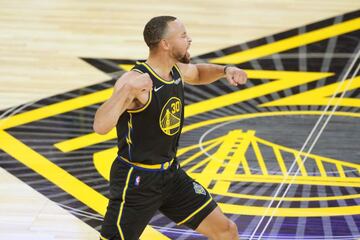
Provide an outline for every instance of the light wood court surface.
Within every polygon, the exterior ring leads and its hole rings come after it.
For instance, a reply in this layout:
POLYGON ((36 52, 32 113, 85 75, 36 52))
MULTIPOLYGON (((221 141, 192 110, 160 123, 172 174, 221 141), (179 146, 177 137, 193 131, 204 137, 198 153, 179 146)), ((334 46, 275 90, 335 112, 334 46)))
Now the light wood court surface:
MULTIPOLYGON (((149 1, 118 1, 114 0, 98 1, 48 0, 10 1, 0 0, 0 110, 107 80, 108 76, 79 59, 81 57, 127 59, 142 59, 147 57, 147 50, 142 38, 142 29, 147 20, 156 15, 173 15, 179 17, 185 24, 193 42, 190 52, 194 56, 280 32, 358 9, 360 8, 360 1, 348 0, 322 0, 314 1, 274 0, 270 1, 260 0, 205 1, 187 0, 174 2, 157 0, 149 1)), ((97 239, 97 232, 2 169, 0 171, 0 239, 97 239)))

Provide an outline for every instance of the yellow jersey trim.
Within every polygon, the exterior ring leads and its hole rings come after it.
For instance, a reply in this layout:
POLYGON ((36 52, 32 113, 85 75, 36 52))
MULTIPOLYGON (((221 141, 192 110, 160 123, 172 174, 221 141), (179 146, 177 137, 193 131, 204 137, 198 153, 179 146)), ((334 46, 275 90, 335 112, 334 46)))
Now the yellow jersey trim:
POLYGON ((162 169, 166 170, 167 169, 171 166, 174 161, 174 159, 171 160, 162 164, 153 164, 153 165, 138 163, 129 161, 129 160, 121 156, 120 155, 121 160, 122 160, 130 164, 131 165, 147 169, 162 169))
POLYGON ((179 74, 182 81, 184 81, 184 79, 181 71, 179 67, 175 64, 174 66, 177 70, 179 74))
POLYGON ((153 74, 153 77, 154 75, 157 79, 166 84, 173 84, 174 82, 174 80, 168 81, 160 77, 149 65, 144 62, 141 63, 141 64, 146 67, 149 71, 149 72, 153 74))
POLYGON ((133 69, 130 71, 133 71, 137 72, 141 74, 143 74, 143 72, 141 70, 137 69, 133 69))
POLYGON ((212 201, 212 197, 210 195, 210 199, 204 204, 194 212, 191 214, 186 218, 182 221, 176 224, 179 225, 180 225, 186 222, 199 212, 204 208, 212 201))
POLYGON ((100 234, 100 239, 103 240, 109 240, 106 238, 101 235, 100 234))
POLYGON ((153 90, 149 91, 149 98, 148 100, 143 107, 136 109, 131 109, 127 110, 127 112, 132 113, 137 113, 141 112, 147 108, 149 106, 152 99, 152 91, 153 90))
POLYGON ((117 221, 117 225, 120 235, 121 239, 125 240, 123 233, 121 229, 120 223, 123 210, 124 204, 125 204, 126 192, 128 188, 130 177, 133 170, 133 167, 131 167, 128 173, 124 189, 122 195, 122 201, 120 206, 119 215, 117 221))

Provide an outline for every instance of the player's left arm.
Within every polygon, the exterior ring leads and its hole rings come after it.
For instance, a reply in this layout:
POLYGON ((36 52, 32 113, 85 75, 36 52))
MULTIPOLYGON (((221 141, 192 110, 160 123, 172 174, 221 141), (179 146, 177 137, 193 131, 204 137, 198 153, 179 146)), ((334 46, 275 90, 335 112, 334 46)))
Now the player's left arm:
POLYGON ((198 64, 189 64, 177 63, 178 67, 179 67, 185 82, 192 85, 202 85, 211 83, 220 79, 221 78, 226 77, 227 81, 232 85, 236 86, 240 84, 245 84, 247 80, 247 76, 245 72, 239 68, 231 66, 225 66, 213 64, 208 64, 204 63, 198 64))

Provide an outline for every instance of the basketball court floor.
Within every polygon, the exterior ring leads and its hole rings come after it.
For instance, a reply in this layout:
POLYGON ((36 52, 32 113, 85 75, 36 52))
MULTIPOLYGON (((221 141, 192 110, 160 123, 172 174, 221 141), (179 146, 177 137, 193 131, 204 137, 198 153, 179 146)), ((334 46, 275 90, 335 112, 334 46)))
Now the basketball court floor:
MULTIPOLYGON (((249 79, 245 86, 231 87, 223 80, 204 86, 185 86, 185 122, 178 152, 178 160, 189 175, 206 186, 223 211, 237 224, 240 239, 360 239, 360 35, 360 1, 292 1, 288 0, 266 1, 199 1, 163 2, 158 0, 142 2, 114 1, 16 1, 0 1, 0 180, 0 239, 99 239, 98 233, 107 205, 109 170, 116 155, 116 132, 112 131, 106 135, 96 135, 91 128, 96 109, 111 95, 113 83, 137 61, 147 57, 147 49, 142 39, 142 29, 147 20, 156 15, 175 15, 184 22, 193 41, 190 51, 193 63, 233 64, 245 70, 249 79)), ((206 239, 193 231, 175 224, 158 212, 144 231, 141 240, 183 239, 206 239)))

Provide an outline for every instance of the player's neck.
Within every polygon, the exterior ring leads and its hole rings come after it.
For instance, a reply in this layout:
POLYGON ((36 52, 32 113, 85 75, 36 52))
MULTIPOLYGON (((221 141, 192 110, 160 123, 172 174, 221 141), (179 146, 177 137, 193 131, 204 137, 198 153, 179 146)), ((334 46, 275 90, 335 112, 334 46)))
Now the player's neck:
POLYGON ((172 80, 171 71, 171 70, 175 64, 175 62, 167 56, 162 56, 161 54, 151 53, 150 53, 148 58, 146 61, 147 64, 161 77, 166 80, 172 80))

